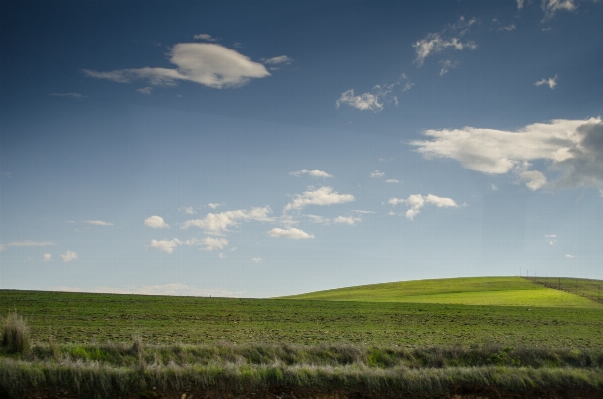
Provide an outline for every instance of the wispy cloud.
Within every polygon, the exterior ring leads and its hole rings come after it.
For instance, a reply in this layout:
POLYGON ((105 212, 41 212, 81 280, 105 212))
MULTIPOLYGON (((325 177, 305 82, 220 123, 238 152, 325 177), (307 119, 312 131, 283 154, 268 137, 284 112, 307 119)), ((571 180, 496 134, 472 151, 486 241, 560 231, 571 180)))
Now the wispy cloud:
POLYGON ((148 227, 155 228, 169 228, 169 226, 164 220, 161 216, 153 215, 144 220, 144 225, 148 227))
POLYGON ((452 130, 428 130, 423 133, 432 140, 410 142, 426 159, 447 158, 459 161, 465 168, 489 174, 500 174, 513 172, 533 190, 545 187, 567 188, 580 186, 597 188, 603 193, 603 124, 600 117, 583 120, 554 120, 549 123, 538 123, 529 125, 516 131, 508 131, 468 127, 452 130), (561 176, 550 183, 543 171, 529 170, 532 166, 530 162, 537 160, 547 161, 549 169, 561 176))
POLYGON ((557 84, 557 81, 558 77, 556 74, 555 76, 551 78, 545 79, 544 78, 534 83, 535 86, 547 85, 550 89, 554 89, 557 84))
POLYGON ((47 246, 51 246, 55 245, 55 243, 51 241, 37 241, 28 240, 24 241, 11 242, 4 244, 0 244, 0 251, 2 251, 10 247, 26 247, 47 246))
POLYGON ((386 178, 385 183, 399 183, 399 180, 397 179, 387 179, 386 178))
POLYGON ((205 233, 213 235, 222 235, 230 228, 238 226, 240 221, 249 221, 253 220, 258 221, 273 221, 273 218, 267 217, 272 211, 268 206, 262 207, 251 208, 251 210, 241 210, 227 211, 215 214, 213 213, 208 213, 205 218, 186 221, 181 228, 186 230, 190 227, 196 227, 202 229, 205 233))
POLYGON ((322 170, 310 170, 305 169, 301 170, 288 173, 290 174, 298 177, 304 174, 311 175, 309 176, 315 177, 330 178, 334 176, 322 170))
POLYGON ((75 92, 70 92, 66 93, 50 93, 51 96, 62 97, 68 97, 72 98, 77 99, 85 98, 87 96, 82 95, 81 93, 75 92))
POLYGON ((258 264, 256 263, 261 263, 262 261, 262 259, 258 257, 255 257, 251 259, 251 262, 255 263, 258 264))
POLYGON ((208 205, 207 206, 215 210, 216 209, 224 204, 218 203, 208 203, 208 205))
POLYGON ((426 58, 433 54, 440 53, 448 49, 461 50, 467 49, 472 50, 476 49, 477 45, 472 41, 462 42, 460 38, 468 32, 470 27, 478 21, 475 19, 466 20, 463 16, 455 24, 451 24, 447 28, 440 32, 428 34, 425 38, 415 42, 412 46, 416 52, 416 56, 414 63, 418 66, 422 66, 426 58))
POLYGON ((196 214, 196 212, 191 205, 186 207, 182 207, 178 208, 178 211, 182 213, 187 215, 191 215, 196 214))
POLYGON ((575 256, 570 254, 566 254, 565 257, 568 258, 574 258, 575 256))
POLYGON ((545 15, 542 22, 549 20, 554 17, 555 13, 560 10, 571 11, 575 10, 578 6, 574 0, 542 0, 541 5, 543 11, 545 15))
POLYGON ((448 60, 441 60, 440 62, 442 65, 442 67, 439 75, 442 76, 447 73, 448 73, 449 69, 456 67, 458 64, 458 62, 447 59, 448 60))
POLYGON ((100 226, 113 226, 113 223, 100 220, 87 220, 84 222, 91 225, 100 226))
POLYGON ((371 172, 369 176, 372 178, 380 178, 386 175, 385 174, 385 173, 379 170, 374 170, 376 171, 371 172))
POLYGON ((136 91, 142 94, 149 95, 151 95, 152 89, 154 88, 150 87, 143 87, 145 88, 136 89, 136 91))
POLYGON ((550 245, 554 245, 556 243, 557 239, 557 235, 555 234, 545 234, 545 237, 547 241, 548 241, 550 245))
POLYGON ((264 64, 269 65, 270 70, 277 70, 285 66, 288 66, 292 64, 294 60, 286 55, 281 55, 283 56, 279 56, 266 59, 267 58, 263 58, 262 61, 264 64))
POLYGON ((403 204, 410 208, 404 215, 410 220, 414 220, 414 217, 420 213, 421 208, 423 208, 425 204, 431 204, 440 208, 445 207, 458 207, 454 200, 448 198, 440 197, 430 194, 426 196, 419 194, 414 194, 405 199, 395 198, 390 198, 388 203, 394 206, 399 204, 403 204))
POLYGON ((201 241, 204 246, 205 244, 205 250, 211 251, 215 249, 221 249, 228 245, 228 241, 224 238, 207 237, 201 240, 201 241))
POLYGON ((336 108, 338 108, 342 105, 346 105, 361 110, 369 110, 376 113, 381 112, 384 108, 385 104, 393 103, 398 106, 398 97, 393 94, 395 87, 404 83, 402 93, 408 90, 415 84, 408 81, 406 75, 402 74, 399 80, 389 85, 375 85, 371 91, 356 96, 354 89, 348 90, 342 93, 340 97, 336 102, 336 108))
POLYGON ((349 216, 347 217, 341 216, 339 216, 333 219, 333 223, 340 224, 354 225, 357 223, 362 221, 362 219, 361 218, 349 216))
POLYGON ((176 86, 178 81, 189 81, 218 89, 239 87, 248 83, 251 78, 261 78, 271 76, 263 64, 251 61, 248 57, 232 49, 226 48, 217 44, 203 43, 182 43, 174 45, 170 52, 170 62, 175 65, 175 69, 156 67, 148 67, 129 69, 123 69, 105 72, 84 69, 83 72, 86 76, 99 79, 104 79, 120 83, 128 83, 140 79, 148 81, 152 86, 176 86))
POLYGON ((298 210, 310 205, 318 205, 322 206, 326 205, 341 204, 354 201, 354 196, 350 194, 340 194, 334 191, 331 187, 325 186, 311 191, 307 191, 300 195, 296 195, 293 201, 288 204, 284 207, 284 212, 291 210, 298 210))
POLYGON ((43 255, 43 259, 46 263, 46 261, 51 261, 52 259, 52 255, 53 254, 47 253, 43 255))
POLYGON ((216 42, 217 40, 217 39, 208 34, 197 34, 193 36, 194 39, 199 40, 211 42, 216 42))
POLYGON ((285 229, 279 228, 274 228, 267 233, 272 237, 278 238, 299 239, 311 239, 315 236, 307 233, 302 230, 295 228, 289 228, 285 229))
POLYGON ((78 255, 74 251, 68 250, 67 250, 65 254, 61 254, 60 256, 62 261, 66 262, 70 262, 78 259, 78 255))

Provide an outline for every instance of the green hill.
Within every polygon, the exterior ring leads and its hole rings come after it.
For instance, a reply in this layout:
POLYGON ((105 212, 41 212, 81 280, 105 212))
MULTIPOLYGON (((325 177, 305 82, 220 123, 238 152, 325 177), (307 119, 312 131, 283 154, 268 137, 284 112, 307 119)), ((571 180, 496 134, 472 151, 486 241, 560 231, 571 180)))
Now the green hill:
POLYGON ((290 299, 345 301, 426 303, 511 306, 603 308, 601 304, 583 297, 541 285, 520 277, 479 277, 477 278, 455 278, 396 282, 359 286, 329 290, 284 297, 290 299))

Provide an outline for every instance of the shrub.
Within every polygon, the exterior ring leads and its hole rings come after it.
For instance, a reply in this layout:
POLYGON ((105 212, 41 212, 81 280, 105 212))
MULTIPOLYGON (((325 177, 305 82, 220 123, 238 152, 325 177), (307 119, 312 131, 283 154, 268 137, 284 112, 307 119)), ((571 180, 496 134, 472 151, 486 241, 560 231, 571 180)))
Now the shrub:
POLYGON ((9 313, 3 324, 3 329, 2 346, 6 347, 9 352, 26 354, 30 348, 30 330, 26 320, 21 316, 16 313, 9 313))

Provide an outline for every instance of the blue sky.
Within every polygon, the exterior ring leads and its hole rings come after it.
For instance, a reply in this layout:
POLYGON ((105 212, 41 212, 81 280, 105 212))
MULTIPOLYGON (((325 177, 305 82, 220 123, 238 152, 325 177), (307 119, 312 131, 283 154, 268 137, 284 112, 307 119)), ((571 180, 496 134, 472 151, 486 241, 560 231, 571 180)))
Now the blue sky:
POLYGON ((603 3, 588 0, 476 1, 94 2, 0 2, 0 288, 254 297, 265 297, 362 284, 439 277, 530 274, 603 278, 603 124, 601 117, 603 106, 603 3))

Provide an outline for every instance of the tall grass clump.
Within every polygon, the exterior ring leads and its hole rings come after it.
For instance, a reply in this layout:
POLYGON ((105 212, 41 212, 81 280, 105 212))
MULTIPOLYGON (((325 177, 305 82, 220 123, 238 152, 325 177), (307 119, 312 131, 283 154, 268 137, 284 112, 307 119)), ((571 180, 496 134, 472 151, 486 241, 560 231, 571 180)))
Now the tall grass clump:
POLYGON ((30 348, 30 330, 26 320, 21 316, 16 313, 9 313, 3 323, 2 330, 3 334, 2 339, 2 346, 8 349, 9 352, 14 353, 19 353, 24 354, 28 352, 30 348))

